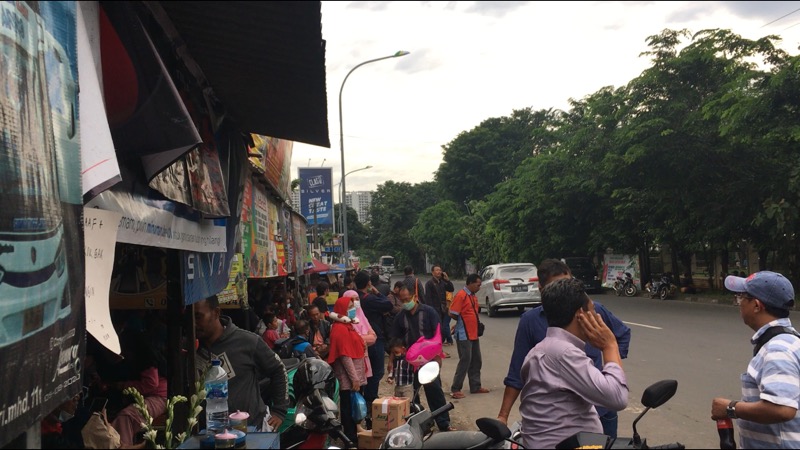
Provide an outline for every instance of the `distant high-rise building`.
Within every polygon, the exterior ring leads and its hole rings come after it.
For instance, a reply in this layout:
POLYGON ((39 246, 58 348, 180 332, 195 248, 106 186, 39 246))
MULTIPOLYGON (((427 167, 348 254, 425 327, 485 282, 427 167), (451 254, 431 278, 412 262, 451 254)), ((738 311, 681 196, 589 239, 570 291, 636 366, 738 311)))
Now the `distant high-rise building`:
POLYGON ((352 191, 346 193, 345 200, 347 206, 356 210, 358 216, 359 222, 367 224, 370 219, 369 214, 369 210, 371 206, 372 192, 370 191, 352 191))
POLYGON ((291 192, 291 205, 294 210, 299 212, 300 210, 300 194, 299 189, 297 189, 291 192))

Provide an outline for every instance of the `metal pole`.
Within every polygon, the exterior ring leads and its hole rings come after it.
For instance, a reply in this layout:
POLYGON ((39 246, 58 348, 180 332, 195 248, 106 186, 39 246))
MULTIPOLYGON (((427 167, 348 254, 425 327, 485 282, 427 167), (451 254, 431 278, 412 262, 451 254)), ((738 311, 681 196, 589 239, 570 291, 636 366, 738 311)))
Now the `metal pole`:
MULTIPOLYGON (((342 108, 342 94, 345 83, 352 72, 358 68, 369 63, 404 56, 410 53, 406 51, 399 51, 392 55, 362 62, 351 69, 345 77, 341 85, 339 95, 339 112, 340 134, 340 146, 341 168, 342 178, 341 182, 342 202, 345 203, 346 189, 345 179, 346 175, 345 170, 344 144, 343 133, 342 108)), ((345 267, 347 267, 349 249, 348 244, 347 215, 347 208, 344 203, 342 212, 343 251, 345 267)))

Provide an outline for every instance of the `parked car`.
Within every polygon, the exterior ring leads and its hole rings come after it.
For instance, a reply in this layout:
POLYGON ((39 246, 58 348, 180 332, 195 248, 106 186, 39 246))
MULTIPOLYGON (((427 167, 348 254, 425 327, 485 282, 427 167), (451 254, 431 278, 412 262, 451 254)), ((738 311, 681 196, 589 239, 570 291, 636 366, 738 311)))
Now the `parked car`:
POLYGON ((584 284, 585 292, 602 293, 602 284, 601 279, 595 266, 592 262, 590 258, 586 257, 566 257, 561 260, 568 265, 574 278, 581 280, 584 284))
POLYGON ((521 312, 526 308, 541 305, 541 298, 538 286, 538 274, 536 266, 530 263, 507 263, 487 266, 479 272, 482 282, 481 287, 477 294, 479 309, 485 309, 490 317, 495 317, 499 308, 511 308, 515 307, 521 312))

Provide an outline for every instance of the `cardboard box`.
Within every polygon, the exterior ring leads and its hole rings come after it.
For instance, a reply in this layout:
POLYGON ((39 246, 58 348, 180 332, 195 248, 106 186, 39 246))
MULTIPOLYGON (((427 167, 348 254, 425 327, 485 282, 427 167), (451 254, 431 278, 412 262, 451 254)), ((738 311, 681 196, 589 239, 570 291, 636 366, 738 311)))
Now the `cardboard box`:
POLYGON ((358 449, 378 449, 383 442, 384 438, 383 436, 374 436, 372 430, 367 430, 358 432, 358 449))
POLYGON ((396 427, 405 423, 405 416, 409 415, 410 407, 410 402, 408 398, 388 397, 382 397, 375 400, 372 405, 372 426, 373 436, 378 437, 385 437, 388 432, 396 427))

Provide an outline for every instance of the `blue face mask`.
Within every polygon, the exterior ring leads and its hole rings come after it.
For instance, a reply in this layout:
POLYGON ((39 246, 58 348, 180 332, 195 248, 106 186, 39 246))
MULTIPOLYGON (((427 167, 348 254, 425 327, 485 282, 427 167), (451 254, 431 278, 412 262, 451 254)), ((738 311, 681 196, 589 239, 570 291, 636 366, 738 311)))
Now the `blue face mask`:
POLYGON ((348 311, 348 316, 351 320, 356 318, 356 308, 350 308, 348 311))
POLYGON ((412 298, 412 300, 408 302, 403 304, 404 309, 409 311, 415 308, 416 303, 412 298))

